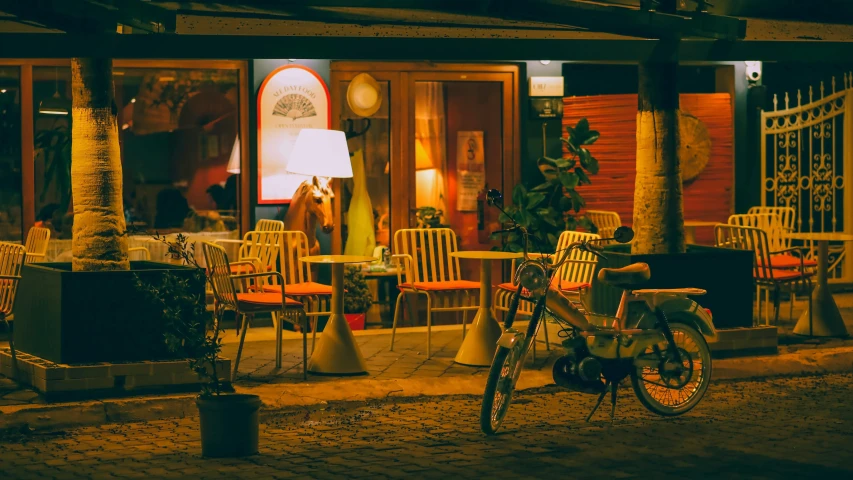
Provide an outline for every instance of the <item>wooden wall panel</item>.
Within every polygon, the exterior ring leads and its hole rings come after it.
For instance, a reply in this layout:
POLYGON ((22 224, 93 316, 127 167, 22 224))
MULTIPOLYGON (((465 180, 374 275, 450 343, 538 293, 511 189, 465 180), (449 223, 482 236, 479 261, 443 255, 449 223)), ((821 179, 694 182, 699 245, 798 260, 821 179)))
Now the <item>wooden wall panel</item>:
MULTIPOLYGON (((601 136, 596 143, 590 146, 590 150, 600 163, 600 173, 591 177, 592 185, 582 187, 579 191, 586 201, 589 209, 618 211, 624 225, 630 225, 633 220, 633 203, 635 174, 637 94, 623 94, 564 98, 564 108, 563 125, 575 125, 579 119, 586 117, 590 123, 591 128, 600 132, 601 136)), ((726 93, 709 94, 680 94, 681 109, 697 117, 704 123, 710 134, 712 143, 710 161, 702 173, 692 182, 684 186, 684 212, 686 220, 720 221, 724 223, 733 211, 733 121, 730 95, 726 93)), ((711 228, 698 228, 696 240, 700 243, 713 243, 713 233, 711 228)))

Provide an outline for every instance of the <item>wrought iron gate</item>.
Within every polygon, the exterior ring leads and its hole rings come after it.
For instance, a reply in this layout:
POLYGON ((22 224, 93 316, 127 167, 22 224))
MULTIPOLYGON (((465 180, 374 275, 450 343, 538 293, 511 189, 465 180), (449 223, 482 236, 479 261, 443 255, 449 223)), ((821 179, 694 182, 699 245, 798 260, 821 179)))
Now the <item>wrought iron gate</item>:
MULTIPOLYGON (((853 72, 843 76, 843 89, 836 92, 836 79, 832 79, 830 92, 826 92, 822 81, 817 92, 810 86, 806 104, 799 90, 796 95, 796 105, 786 92, 784 99, 784 109, 779 110, 779 99, 774 94, 773 111, 761 112, 761 170, 763 187, 762 206, 778 206, 793 207, 797 213, 795 226, 799 232, 843 232, 853 234, 853 72)), ((828 274, 831 282, 853 283, 853 242, 838 242, 830 247, 829 269, 828 274)))

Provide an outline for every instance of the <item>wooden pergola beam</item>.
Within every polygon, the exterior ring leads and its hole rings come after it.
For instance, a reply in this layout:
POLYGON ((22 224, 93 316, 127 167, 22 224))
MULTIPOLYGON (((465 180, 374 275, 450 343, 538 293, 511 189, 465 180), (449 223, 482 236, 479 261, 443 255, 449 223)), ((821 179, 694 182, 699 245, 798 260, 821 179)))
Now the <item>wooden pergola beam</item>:
POLYGON ((676 59, 681 62, 728 61, 760 60, 765 61, 837 62, 839 58, 853 58, 853 41, 794 41, 758 40, 725 42, 702 39, 686 39, 679 42, 674 51, 666 42, 658 40, 630 39, 618 40, 583 39, 397 38, 339 36, 172 35, 132 35, 102 34, 98 35, 13 33, 0 35, 0 58, 70 58, 76 56, 102 56, 127 59, 204 59, 281 58, 283 52, 296 52, 303 58, 351 60, 417 60, 473 62, 549 59, 555 61, 637 62, 655 59, 662 61, 676 59))
POLYGON ((117 24, 127 25, 148 32, 174 32, 177 18, 176 13, 150 3, 135 0, 0 0, 0 11, 15 15, 20 21, 36 23, 51 28, 73 33, 115 32, 117 24))
POLYGON ((601 32, 649 38, 682 37, 697 37, 730 40, 744 39, 746 32, 746 21, 737 18, 692 11, 688 12, 666 13, 645 10, 623 5, 607 5, 579 0, 458 0, 450 2, 446 0, 336 0, 239 0, 238 4, 247 7, 288 10, 293 19, 320 20, 325 16, 334 21, 339 18, 352 18, 356 13, 327 10, 331 8, 410 9, 429 11, 464 13, 470 15, 489 16, 516 21, 534 21, 601 32))

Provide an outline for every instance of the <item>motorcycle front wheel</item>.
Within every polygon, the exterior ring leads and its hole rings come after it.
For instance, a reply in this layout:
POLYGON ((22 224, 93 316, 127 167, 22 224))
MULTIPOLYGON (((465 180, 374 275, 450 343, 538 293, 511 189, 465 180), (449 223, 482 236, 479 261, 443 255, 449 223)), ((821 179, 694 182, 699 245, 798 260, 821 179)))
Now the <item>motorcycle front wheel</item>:
POLYGON ((498 347, 489 372, 481 408, 480 419, 481 430, 488 435, 493 435, 500 427, 505 417, 509 407, 514 389, 514 375, 520 355, 518 354, 519 348, 512 349, 504 347, 498 347))
POLYGON ((632 370, 631 377, 633 388, 639 400, 648 410, 663 416, 677 416, 686 413, 699 403, 707 390, 711 377, 711 356, 709 347, 703 335, 694 328, 680 323, 671 323, 670 328, 681 357, 680 365, 663 359, 662 356, 666 356, 666 342, 650 348, 640 357, 644 359, 660 359, 658 368, 638 367, 632 370))

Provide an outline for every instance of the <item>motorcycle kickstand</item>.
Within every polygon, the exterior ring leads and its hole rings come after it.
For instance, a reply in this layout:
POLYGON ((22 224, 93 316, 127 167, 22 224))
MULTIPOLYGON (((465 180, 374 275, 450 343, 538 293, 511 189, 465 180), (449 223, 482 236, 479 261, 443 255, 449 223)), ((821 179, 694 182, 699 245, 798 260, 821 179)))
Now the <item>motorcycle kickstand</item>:
POLYGON ((607 381, 605 384, 604 389, 599 396, 595 405, 592 410, 586 418, 586 422, 589 423, 592 417, 595 413, 601 404, 608 391, 608 387, 611 387, 611 382, 607 381))
POLYGON ((611 420, 611 425, 615 419, 615 414, 617 402, 617 390, 620 382, 612 382, 611 385, 611 410, 610 414, 611 420))

